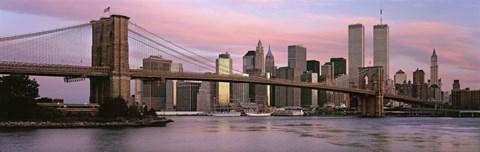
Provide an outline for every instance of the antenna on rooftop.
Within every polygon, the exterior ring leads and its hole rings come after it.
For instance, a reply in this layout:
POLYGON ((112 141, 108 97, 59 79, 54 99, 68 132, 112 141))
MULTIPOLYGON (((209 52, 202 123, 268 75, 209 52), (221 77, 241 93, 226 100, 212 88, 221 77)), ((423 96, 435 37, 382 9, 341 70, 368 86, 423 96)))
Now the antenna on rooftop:
POLYGON ((382 25, 383 24, 382 21, 383 23, 382 18, 382 9, 383 5, 381 4, 383 4, 383 0, 380 0, 380 24, 382 25))

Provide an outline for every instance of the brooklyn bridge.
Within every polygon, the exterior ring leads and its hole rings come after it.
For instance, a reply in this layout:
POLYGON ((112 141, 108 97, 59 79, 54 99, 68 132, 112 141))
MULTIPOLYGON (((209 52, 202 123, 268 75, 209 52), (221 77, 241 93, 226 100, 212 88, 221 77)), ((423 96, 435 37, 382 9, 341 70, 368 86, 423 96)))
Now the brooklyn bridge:
POLYGON ((90 78, 90 103, 101 103, 105 98, 121 96, 126 100, 130 100, 130 80, 139 79, 144 81, 159 80, 189 80, 244 83, 303 88, 346 93, 357 97, 358 103, 359 116, 370 117, 380 117, 384 116, 383 107, 384 98, 419 105, 432 105, 436 103, 408 96, 400 96, 384 90, 386 85, 382 66, 360 67, 358 74, 349 74, 359 78, 358 86, 338 86, 322 82, 316 83, 296 81, 255 76, 227 75, 214 74, 215 62, 207 58, 157 35, 138 25, 129 21, 129 17, 120 15, 111 15, 111 16, 92 21, 88 23, 51 30, 8 37, 0 38, 0 74, 24 74, 38 76, 44 76, 63 77, 67 80, 90 78), (199 72, 179 72, 159 71, 139 69, 138 61, 149 56, 158 54, 171 56, 190 66, 212 72, 211 73, 199 72))

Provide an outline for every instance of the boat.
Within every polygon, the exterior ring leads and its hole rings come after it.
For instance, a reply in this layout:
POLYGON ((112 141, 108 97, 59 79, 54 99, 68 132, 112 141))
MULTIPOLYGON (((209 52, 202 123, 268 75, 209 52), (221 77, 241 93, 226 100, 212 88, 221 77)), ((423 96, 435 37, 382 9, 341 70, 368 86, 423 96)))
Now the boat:
POLYGON ((272 115, 277 116, 303 116, 304 114, 303 109, 302 111, 302 107, 296 106, 285 106, 287 107, 277 109, 272 115))
POLYGON ((239 112, 237 112, 233 110, 232 110, 228 112, 217 112, 211 113, 212 116, 219 117, 232 117, 241 116, 241 113, 239 112))
POLYGON ((267 117, 271 116, 272 113, 246 113, 247 116, 258 117, 267 117))
POLYGON ((241 103, 241 107, 246 116, 259 117, 266 117, 271 116, 272 113, 271 113, 269 108, 261 104, 249 103, 241 103))

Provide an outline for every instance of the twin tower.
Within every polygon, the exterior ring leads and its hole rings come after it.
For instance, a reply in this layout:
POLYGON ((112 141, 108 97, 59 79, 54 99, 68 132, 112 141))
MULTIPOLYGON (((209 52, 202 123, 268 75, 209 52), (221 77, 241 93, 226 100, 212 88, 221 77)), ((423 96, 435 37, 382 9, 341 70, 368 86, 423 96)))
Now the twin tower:
POLYGON ((348 72, 350 84, 361 89, 369 89, 375 91, 375 96, 361 96, 356 99, 359 101, 358 108, 361 113, 360 116, 371 117, 383 117, 383 105, 384 87, 389 77, 389 28, 387 24, 374 25, 373 30, 373 67, 365 67, 365 27, 361 24, 353 24, 349 25, 348 36, 348 72))
MULTIPOLYGON (((365 67, 365 27, 361 24, 353 24, 348 27, 348 74, 351 76, 350 81, 355 84, 358 82, 357 75, 359 75, 358 67, 365 67)), ((386 81, 389 77, 389 26, 386 24, 381 24, 377 25, 374 25, 373 30, 373 66, 382 66, 384 70, 384 77, 386 81)))

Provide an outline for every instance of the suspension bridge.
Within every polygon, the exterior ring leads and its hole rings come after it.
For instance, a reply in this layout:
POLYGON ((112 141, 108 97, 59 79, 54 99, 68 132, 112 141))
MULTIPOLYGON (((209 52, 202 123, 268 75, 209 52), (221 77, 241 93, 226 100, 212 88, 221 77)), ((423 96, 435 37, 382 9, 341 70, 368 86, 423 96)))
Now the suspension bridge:
MULTIPOLYGON (((359 73, 354 76, 359 78, 359 87, 339 86, 323 83, 314 83, 254 76, 230 75, 222 75, 213 73, 189 72, 174 72, 138 69, 142 64, 142 59, 154 55, 159 55, 176 60, 187 66, 212 72, 216 69, 215 61, 201 55, 203 53, 189 50, 153 33, 142 27, 129 21, 129 17, 120 15, 111 15, 88 23, 45 31, 21 35, 0 38, 0 74, 23 74, 39 76, 48 76, 65 77, 65 79, 90 79, 90 103, 100 103, 106 98, 120 96, 129 101, 130 95, 130 80, 134 79, 149 80, 189 80, 244 83, 269 85, 304 88, 346 93, 358 96, 360 116, 371 117, 383 117, 383 99, 390 99, 413 104, 432 105, 436 103, 407 96, 401 96, 387 93, 384 88, 383 67, 364 67, 359 69, 359 73)), ((240 70, 235 72, 242 73, 240 70)))

